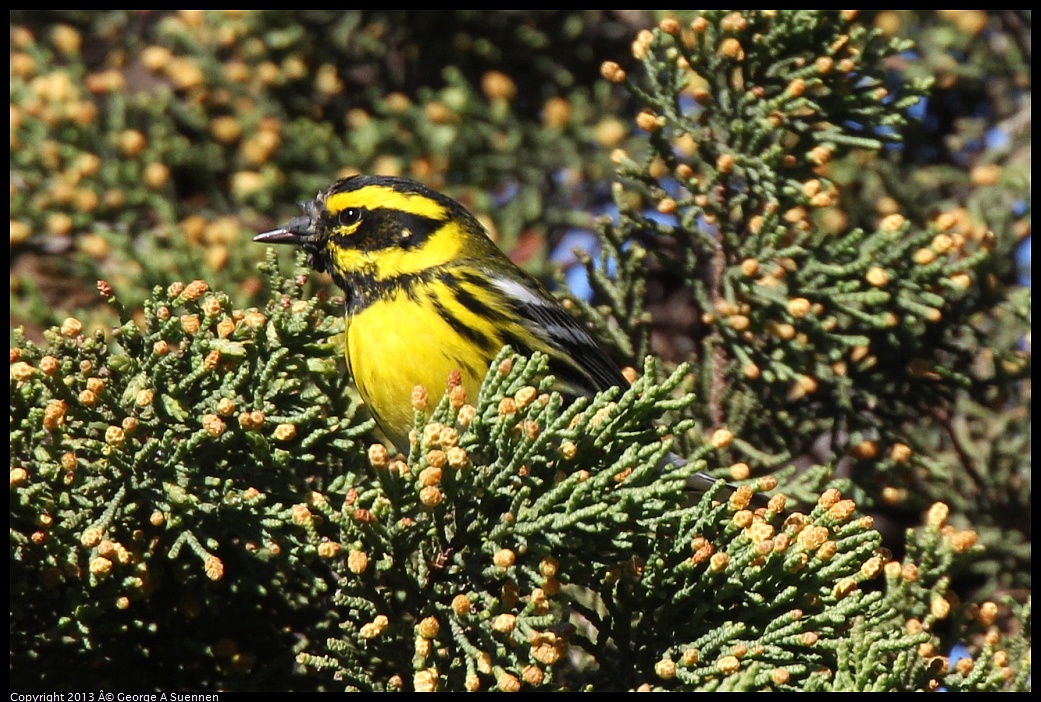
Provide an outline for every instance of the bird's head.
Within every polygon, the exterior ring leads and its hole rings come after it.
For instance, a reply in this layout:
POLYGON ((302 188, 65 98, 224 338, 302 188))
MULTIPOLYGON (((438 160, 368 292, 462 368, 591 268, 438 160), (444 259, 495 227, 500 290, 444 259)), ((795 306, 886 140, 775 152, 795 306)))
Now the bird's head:
POLYGON ((309 265, 319 272, 328 272, 348 295, 367 284, 382 282, 435 269, 494 247, 480 223, 459 203, 417 182, 402 178, 360 175, 337 181, 313 200, 302 204, 304 214, 291 220, 280 228, 257 235, 253 240, 262 243, 299 245, 308 255, 309 265))

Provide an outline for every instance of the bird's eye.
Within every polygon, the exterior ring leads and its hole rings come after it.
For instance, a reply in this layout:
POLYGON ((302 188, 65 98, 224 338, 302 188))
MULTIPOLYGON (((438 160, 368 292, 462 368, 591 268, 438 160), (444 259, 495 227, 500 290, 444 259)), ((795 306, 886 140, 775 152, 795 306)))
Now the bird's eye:
POLYGON ((348 226, 353 225, 359 222, 361 218, 361 210, 356 208, 347 208, 338 212, 337 219, 338 223, 343 226, 348 226))

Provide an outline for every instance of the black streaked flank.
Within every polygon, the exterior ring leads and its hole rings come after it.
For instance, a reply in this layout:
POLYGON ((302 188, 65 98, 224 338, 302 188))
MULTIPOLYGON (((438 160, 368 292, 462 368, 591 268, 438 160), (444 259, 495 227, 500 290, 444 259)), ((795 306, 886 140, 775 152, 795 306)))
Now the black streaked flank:
MULTIPOLYGON (((473 327, 466 324, 447 308, 434 295, 428 295, 429 301, 434 307, 442 318, 451 326, 453 330, 482 349, 490 357, 494 356, 504 346, 500 340, 490 337, 473 327)), ((456 289, 452 288, 453 294, 456 289)))
POLYGON ((509 322, 509 317, 502 311, 482 301, 475 295, 463 287, 460 283, 469 283, 476 286, 469 275, 459 275, 449 271, 444 271, 439 277, 452 291, 457 301, 477 316, 495 323, 509 322))

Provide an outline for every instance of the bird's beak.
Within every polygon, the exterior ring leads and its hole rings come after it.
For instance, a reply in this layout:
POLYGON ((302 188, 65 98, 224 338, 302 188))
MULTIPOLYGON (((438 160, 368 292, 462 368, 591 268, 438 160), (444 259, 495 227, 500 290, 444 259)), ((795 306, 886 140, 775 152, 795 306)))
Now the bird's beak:
POLYGON ((253 239, 254 242, 269 244, 287 244, 302 245, 312 242, 314 238, 314 225, 311 217, 301 216, 291 220, 283 227, 256 235, 253 239))
POLYGON ((305 238, 291 231, 287 228, 280 228, 274 230, 258 234, 253 239, 254 242, 271 244, 302 244, 305 238))

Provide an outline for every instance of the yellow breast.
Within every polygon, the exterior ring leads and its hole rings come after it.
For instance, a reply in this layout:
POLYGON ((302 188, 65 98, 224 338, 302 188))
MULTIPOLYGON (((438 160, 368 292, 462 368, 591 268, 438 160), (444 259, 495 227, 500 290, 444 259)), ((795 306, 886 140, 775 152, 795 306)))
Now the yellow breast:
POLYGON ((413 287, 409 292, 398 291, 374 303, 358 314, 347 317, 346 340, 347 364, 360 393, 380 427, 400 450, 407 452, 414 414, 410 398, 416 385, 426 388, 432 407, 442 398, 449 374, 454 370, 460 371, 469 402, 474 402, 492 357, 478 349, 453 329, 430 302, 433 290, 413 287))

